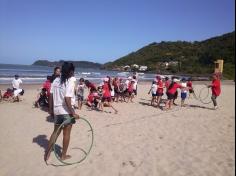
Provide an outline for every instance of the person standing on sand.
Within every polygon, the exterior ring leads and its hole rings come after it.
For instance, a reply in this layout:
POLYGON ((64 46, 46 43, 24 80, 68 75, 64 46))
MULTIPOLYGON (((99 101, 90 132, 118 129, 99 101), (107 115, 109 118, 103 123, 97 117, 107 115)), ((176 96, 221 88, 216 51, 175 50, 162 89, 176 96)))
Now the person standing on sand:
POLYGON ((164 108, 162 109, 165 110, 171 109, 171 107, 173 104, 175 96, 176 93, 178 88, 182 88, 182 86, 178 83, 177 83, 179 80, 175 78, 172 80, 172 82, 169 87, 167 91, 167 95, 168 99, 166 102, 166 104, 164 108))
MULTIPOLYGON (((55 79, 59 77, 60 77, 61 73, 61 71, 60 67, 55 67, 54 69, 54 73, 52 75, 50 80, 51 84, 52 84, 55 79)), ((50 104, 50 100, 49 103, 49 113, 52 114, 54 113, 50 112, 51 109, 53 112, 53 104, 50 104)), ((51 92, 48 97, 49 101, 52 97, 51 92)), ((53 115, 52 116, 53 118, 53 115)))
POLYGON ((55 67, 54 70, 54 72, 51 77, 51 82, 52 84, 54 80, 58 77, 60 77, 61 71, 60 67, 55 67))
POLYGON ((215 110, 218 109, 217 102, 216 100, 218 96, 219 96, 221 92, 221 88, 220 75, 216 73, 212 75, 213 80, 212 81, 211 85, 208 85, 208 88, 211 88, 212 92, 212 96, 211 97, 214 107, 215 110))
POLYGON ((78 109, 81 110, 83 101, 84 101, 84 88, 85 90, 84 78, 80 78, 79 80, 79 84, 77 86, 77 93, 78 105, 78 109))
MULTIPOLYGON (((52 95, 49 101, 50 104, 54 103, 53 104, 54 123, 54 130, 50 138, 48 145, 48 147, 45 153, 44 159, 46 162, 49 158, 52 150, 54 140, 58 137, 61 132, 60 130, 58 134, 55 133, 57 132, 59 127, 64 121, 69 120, 68 123, 66 123, 62 129, 63 131, 63 144, 61 158, 63 160, 68 159, 72 156, 66 154, 69 145, 70 137, 72 126, 75 122, 75 120, 71 118, 79 119, 79 115, 75 113, 75 112, 72 106, 72 99, 74 96, 74 85, 75 87, 73 80, 70 78, 73 76, 74 72, 74 66, 72 63, 64 62, 63 66, 62 64, 61 77, 56 78, 51 86, 51 95, 52 95)), ((52 112, 52 109, 49 111, 52 112)))
POLYGON ((20 80, 19 75, 15 75, 15 77, 12 82, 12 84, 14 96, 13 99, 14 97, 14 101, 19 101, 19 94, 23 95, 24 94, 24 90, 20 88, 20 84, 22 84, 23 83, 21 79, 20 80))

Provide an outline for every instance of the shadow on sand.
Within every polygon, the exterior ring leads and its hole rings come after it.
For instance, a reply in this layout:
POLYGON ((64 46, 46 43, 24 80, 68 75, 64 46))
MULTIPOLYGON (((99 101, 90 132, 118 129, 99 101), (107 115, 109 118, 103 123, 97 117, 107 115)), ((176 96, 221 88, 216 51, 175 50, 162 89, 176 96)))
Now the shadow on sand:
POLYGON ((211 110, 215 110, 213 108, 205 107, 206 106, 193 105, 188 105, 188 107, 197 108, 206 109, 211 110))
MULTIPOLYGON (((44 153, 47 149, 49 140, 48 142, 48 139, 46 137, 48 136, 44 135, 38 135, 37 137, 33 138, 32 143, 36 143, 37 144, 42 148, 44 149, 44 153)), ((56 144, 55 145, 56 152, 60 157, 61 153, 61 148, 62 150, 61 146, 60 146, 56 144)))

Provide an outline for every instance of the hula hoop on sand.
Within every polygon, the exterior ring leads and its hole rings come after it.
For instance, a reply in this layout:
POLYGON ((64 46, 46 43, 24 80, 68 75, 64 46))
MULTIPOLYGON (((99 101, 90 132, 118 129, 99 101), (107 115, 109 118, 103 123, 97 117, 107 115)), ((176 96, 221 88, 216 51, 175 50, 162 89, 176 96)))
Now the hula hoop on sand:
POLYGON ((205 104, 209 104, 213 101, 210 99, 209 101, 210 90, 211 89, 207 87, 203 87, 203 89, 202 87, 199 93, 199 99, 198 99, 201 103, 205 104), (207 93, 206 96, 202 97, 204 95, 202 95, 204 91, 205 93, 206 90, 207 88, 207 93))
MULTIPOLYGON (((89 147, 88 151, 85 151, 84 149, 77 147, 71 149, 77 149, 83 152, 84 156, 85 157, 82 157, 79 161, 71 162, 67 162, 63 160, 61 160, 60 156, 57 154, 56 149, 56 140, 57 140, 56 138, 53 142, 53 147, 54 153, 56 157, 62 164, 63 165, 54 165, 57 166, 63 166, 76 164, 80 163, 85 160, 88 155, 90 152, 93 145, 94 137, 93 129, 91 125, 88 120, 87 120, 84 118, 81 117, 77 120, 84 120, 82 121, 86 122, 90 129, 89 131, 91 131, 91 137, 92 137, 90 146, 89 147)), ((65 120, 59 127, 56 133, 56 136, 59 132, 62 128, 63 128, 66 123, 72 119, 68 119, 69 120, 65 120)), ((75 118, 71 118, 73 119, 75 118)))

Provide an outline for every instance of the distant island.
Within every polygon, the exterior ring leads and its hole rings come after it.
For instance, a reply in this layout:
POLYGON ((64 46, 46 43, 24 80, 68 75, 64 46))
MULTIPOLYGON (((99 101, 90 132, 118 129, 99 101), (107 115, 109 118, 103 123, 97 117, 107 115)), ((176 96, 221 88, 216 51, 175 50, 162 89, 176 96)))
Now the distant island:
MULTIPOLYGON (((102 64, 86 61, 69 61, 68 59, 68 62, 72 62, 73 63, 75 67, 86 68, 100 69, 102 66, 102 64)), ((64 63, 62 62, 66 62, 64 60, 56 61, 40 60, 35 61, 32 65, 43 66, 53 67, 58 66, 60 66, 64 63)))

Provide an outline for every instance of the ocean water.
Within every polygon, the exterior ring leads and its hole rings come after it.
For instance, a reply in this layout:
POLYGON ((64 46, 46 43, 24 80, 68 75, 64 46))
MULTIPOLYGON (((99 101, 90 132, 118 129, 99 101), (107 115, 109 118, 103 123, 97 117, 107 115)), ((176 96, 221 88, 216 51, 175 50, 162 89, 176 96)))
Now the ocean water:
MULTIPOLYGON (((53 67, 40 66, 24 65, 18 65, 0 64, 0 84, 11 84, 12 79, 13 79, 15 74, 18 74, 22 80, 24 84, 38 84, 43 83, 48 75, 52 75, 53 73, 53 67)), ((126 72, 110 71, 97 69, 81 68, 76 68, 75 73, 75 77, 78 79, 82 77, 96 83, 100 83, 104 77, 108 76, 115 77, 119 77, 126 78, 130 75, 132 75, 132 73, 126 72)), ((151 81, 155 78, 155 74, 143 74, 141 73, 139 77, 140 82, 141 81, 151 81)))

